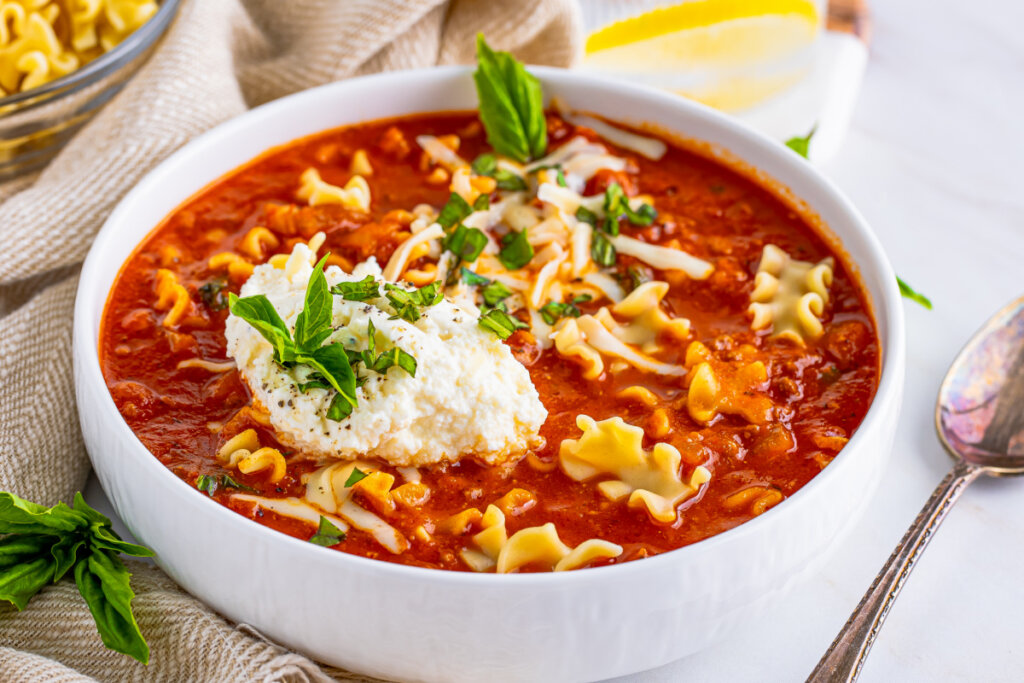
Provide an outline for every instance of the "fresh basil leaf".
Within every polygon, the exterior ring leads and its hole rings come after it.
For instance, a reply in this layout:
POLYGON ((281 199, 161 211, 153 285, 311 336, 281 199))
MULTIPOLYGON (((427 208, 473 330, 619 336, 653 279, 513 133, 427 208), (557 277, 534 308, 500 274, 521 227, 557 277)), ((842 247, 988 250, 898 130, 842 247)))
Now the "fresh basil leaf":
POLYGON ((31 554, 26 553, 18 563, 4 568, 0 573, 0 600, 11 602, 20 611, 25 607, 30 599, 44 587, 53 581, 58 562, 49 552, 47 548, 39 552, 31 554))
POLYGON ((471 286, 489 285, 491 281, 487 278, 479 275, 473 271, 463 266, 460 270, 463 282, 471 286))
POLYGON ((608 239, 599 231, 594 231, 592 236, 591 249, 591 257, 594 262, 602 266, 609 267, 615 264, 616 260, 616 252, 614 247, 608 239))
POLYGON ((241 298, 232 293, 229 297, 229 304, 231 313, 244 320, 257 330, 273 346, 275 359, 279 363, 291 362, 295 357, 296 349, 291 337, 290 331, 266 296, 262 294, 241 298))
POLYGON ((346 534, 329 520, 321 514, 317 533, 309 539, 309 542, 326 547, 331 547, 336 545, 346 539, 346 534))
POLYGON ((56 582, 62 579, 74 566, 78 558, 78 552, 87 546, 85 539, 78 534, 62 537, 50 546, 50 553, 54 561, 54 575, 51 581, 56 582))
POLYGON ((199 295, 207 307, 215 311, 223 310, 228 304, 224 291, 227 285, 227 281, 223 279, 216 279, 207 282, 198 288, 199 295))
POLYGON ((493 333, 503 340, 507 339, 518 329, 528 328, 528 325, 500 310, 493 308, 482 312, 481 316, 478 323, 480 327, 493 333))
POLYGON ((65 503, 59 503, 51 509, 28 501, 8 492, 0 492, 0 534, 15 533, 45 533, 54 534, 87 525, 80 515, 76 515, 65 503))
POLYGON ((519 232, 510 233, 502 240, 503 246, 498 257, 500 262, 509 270, 515 270, 523 267, 531 261, 534 255, 534 250, 528 239, 527 228, 519 232))
POLYGON ((896 277, 900 292, 902 296, 915 302, 929 310, 933 308, 932 303, 928 297, 916 291, 898 276, 896 277))
POLYGON ((329 255, 325 255, 316 265, 308 281, 303 308, 297 315, 294 336, 294 340, 300 351, 310 353, 321 345, 332 332, 332 307, 333 301, 323 269, 329 255))
MULTIPOLYGON (((327 419, 334 421, 341 421, 347 418, 351 414, 355 407, 353 403, 340 393, 336 393, 331 402, 326 413, 327 419)), ((357 379, 356 386, 361 386, 365 381, 361 382, 357 379)))
POLYGON ((540 309, 541 316, 548 325, 554 325, 560 318, 567 317, 580 317, 581 312, 575 304, 581 302, 590 300, 589 296, 585 297, 577 297, 571 302, 550 302, 540 309))
POLYGON ((474 202, 472 207, 474 211, 487 211, 490 207, 490 198, 488 194, 481 193, 477 199, 474 202))
POLYGON ((345 300, 356 301, 364 301, 380 297, 380 292, 379 285, 372 275, 367 275, 364 279, 356 282, 340 282, 334 285, 330 290, 332 294, 340 296, 345 300))
POLYGON ((484 304, 489 307, 495 307, 503 300, 512 295, 512 290, 502 283, 495 281, 487 285, 480 290, 484 300, 484 304))
POLYGON ((368 474, 363 472, 357 468, 353 468, 353 469, 350 475, 347 479, 344 485, 347 488, 352 486, 368 476, 368 474))
POLYGON ((13 534, 0 539, 0 573, 7 567, 21 564, 36 556, 46 554, 60 537, 46 534, 13 534))
POLYGON ((471 167, 472 171, 478 175, 493 177, 497 169, 497 159, 493 154, 485 153, 480 155, 472 162, 471 167))
POLYGON ((557 184, 563 188, 567 188, 568 184, 562 168, 558 167, 556 171, 556 176, 557 184))
POLYGON ((453 253, 462 260, 469 262, 475 261, 488 243, 488 238, 482 231, 476 228, 469 228, 460 224, 442 240, 442 248, 453 253))
POLYGON ((132 657, 144 664, 148 663, 149 649, 142 635, 131 609, 134 594, 130 586, 130 575, 121 560, 113 553, 96 549, 86 559, 77 563, 75 567, 75 577, 76 583, 92 614, 103 643, 109 648, 132 657))
POLYGON ((809 152, 809 146, 812 138, 816 131, 816 124, 805 137, 796 136, 789 139, 785 142, 786 146, 804 158, 808 158, 809 152))
POLYGON ((134 544, 122 540, 110 526, 92 528, 92 536, 89 541, 89 548, 98 548, 137 557, 151 557, 155 555, 150 549, 140 545, 134 544))
MULTIPOLYGON (((303 383, 299 383, 296 387, 304 394, 312 389, 331 389, 331 387, 328 383, 318 380, 314 380, 303 383)), ((353 362, 350 354, 349 358, 350 364, 353 362)), ((357 359, 358 361, 358 354, 357 359)))
POLYGON ((460 223, 473 212, 473 208, 459 194, 452 192, 447 202, 438 216, 437 221, 446 231, 460 223))
POLYGON ((357 404, 355 391, 356 387, 356 379, 345 349, 341 344, 332 344, 317 348, 311 356, 303 356, 298 359, 313 368, 317 371, 322 379, 328 382, 337 393, 328 411, 328 419, 339 420, 348 416, 357 404), (338 396, 349 405, 347 409, 338 404, 338 396), (331 416, 343 413, 340 419, 331 416))
POLYGON ((482 35, 477 35, 477 68, 474 75, 479 102, 479 115, 486 131, 488 141, 497 153, 524 162, 543 156, 547 147, 547 134, 543 108, 543 95, 539 81, 508 53, 493 51, 487 44, 482 35))

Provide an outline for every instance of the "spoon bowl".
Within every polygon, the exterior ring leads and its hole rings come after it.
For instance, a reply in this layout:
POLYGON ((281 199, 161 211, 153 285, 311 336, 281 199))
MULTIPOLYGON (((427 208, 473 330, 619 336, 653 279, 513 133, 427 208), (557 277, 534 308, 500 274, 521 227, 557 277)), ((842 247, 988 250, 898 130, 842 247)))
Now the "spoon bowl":
POLYGON ((986 474, 998 476, 1012 476, 1024 474, 1024 355, 1024 296, 1007 305, 992 317, 971 339, 953 362, 939 390, 935 414, 936 428, 941 442, 950 455, 985 469, 986 474))
POLYGON ((977 331, 953 361, 939 389, 935 417, 939 439, 956 464, 936 489, 808 679, 808 683, 850 683, 857 679, 864 661, 893 603, 912 569, 933 535, 967 485, 982 474, 997 476, 1024 475, 1024 309, 1024 296, 1002 308, 977 331))

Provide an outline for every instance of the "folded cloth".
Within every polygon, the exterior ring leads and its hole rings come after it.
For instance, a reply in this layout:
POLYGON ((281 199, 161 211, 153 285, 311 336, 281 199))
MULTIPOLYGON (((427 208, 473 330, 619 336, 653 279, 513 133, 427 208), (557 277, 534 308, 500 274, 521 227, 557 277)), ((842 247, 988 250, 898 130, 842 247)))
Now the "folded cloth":
MULTIPOLYGON (((308 87, 371 72, 473 61, 475 33, 483 32, 493 47, 510 51, 527 63, 569 66, 581 49, 580 22, 574 0, 287 0, 186 0, 163 43, 124 90, 38 175, 0 185, 0 399, 0 488, 45 505, 68 500, 85 484, 89 466, 78 426, 72 380, 71 328, 78 269, 98 228, 121 197, 147 172, 191 138, 253 106, 308 87)), ((268 642, 247 627, 232 625, 180 590, 156 569, 133 561, 136 616, 153 653, 148 667, 103 647, 85 605, 68 579, 36 596, 23 612, 0 606, 0 681, 46 680, 247 681, 362 680, 344 672, 322 669, 306 658, 268 642)))

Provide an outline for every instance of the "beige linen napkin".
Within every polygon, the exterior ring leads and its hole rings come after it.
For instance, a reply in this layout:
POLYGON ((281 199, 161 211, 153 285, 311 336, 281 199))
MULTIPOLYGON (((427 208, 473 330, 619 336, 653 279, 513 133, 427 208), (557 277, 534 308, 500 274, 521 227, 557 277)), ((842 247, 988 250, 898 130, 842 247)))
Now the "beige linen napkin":
MULTIPOLYGON (((39 175, 0 187, 0 488, 46 505, 69 500, 85 483, 89 466, 79 432, 72 385, 71 328, 78 269, 98 228, 121 197, 148 171, 192 137, 251 107, 298 90, 344 78, 378 71, 473 61, 474 35, 481 30, 495 48, 509 50, 528 63, 569 65, 580 49, 579 13, 572 0, 187 0, 159 50, 128 85, 39 175)), ((0 607, 0 681, 249 681, 360 680, 348 674, 324 669, 265 640, 246 627, 232 625, 183 592, 157 569, 132 561, 137 618, 153 653, 148 667, 104 648, 72 580, 43 590, 21 614, 8 606, 0 607)))

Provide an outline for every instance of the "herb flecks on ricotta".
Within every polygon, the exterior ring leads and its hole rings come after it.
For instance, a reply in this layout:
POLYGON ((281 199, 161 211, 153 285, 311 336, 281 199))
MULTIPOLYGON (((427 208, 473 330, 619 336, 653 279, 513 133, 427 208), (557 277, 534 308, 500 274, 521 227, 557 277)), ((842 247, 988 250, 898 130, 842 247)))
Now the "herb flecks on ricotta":
MULTIPOLYGON (((375 457, 397 466, 426 465, 473 456, 491 465, 513 460, 540 444, 539 429, 547 415, 526 370, 497 337, 478 326, 479 311, 444 300, 421 310, 415 320, 398 317, 393 288, 385 288, 380 267, 372 259, 357 266, 351 275, 332 265, 323 271, 332 290, 341 283, 361 283, 369 276, 380 285, 381 296, 359 301, 332 295, 331 330, 323 345, 340 344, 348 351, 360 352, 370 348, 369 333, 373 330, 376 353, 398 348, 416 359, 415 375, 396 365, 376 373, 356 365, 362 384, 356 388, 356 406, 349 416, 338 421, 327 417, 335 391, 309 385, 310 368, 300 364, 288 368, 275 361, 273 347, 252 325, 232 314, 226 324, 227 348, 257 402, 264 406, 280 441, 306 455, 348 459, 375 457)), ((264 295, 293 332, 313 273, 314 252, 300 243, 281 269, 269 264, 257 267, 240 292, 242 297, 264 295)))

